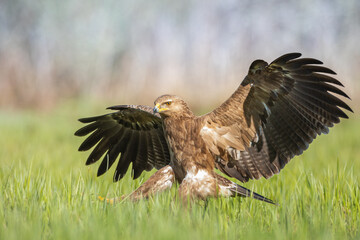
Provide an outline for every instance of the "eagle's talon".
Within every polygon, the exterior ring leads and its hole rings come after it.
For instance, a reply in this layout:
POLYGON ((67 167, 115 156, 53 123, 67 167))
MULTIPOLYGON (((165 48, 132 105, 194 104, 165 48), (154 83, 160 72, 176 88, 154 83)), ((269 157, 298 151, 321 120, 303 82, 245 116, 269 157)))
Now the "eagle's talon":
POLYGON ((98 196, 98 198, 100 201, 104 201, 106 199, 104 197, 100 196, 98 196))

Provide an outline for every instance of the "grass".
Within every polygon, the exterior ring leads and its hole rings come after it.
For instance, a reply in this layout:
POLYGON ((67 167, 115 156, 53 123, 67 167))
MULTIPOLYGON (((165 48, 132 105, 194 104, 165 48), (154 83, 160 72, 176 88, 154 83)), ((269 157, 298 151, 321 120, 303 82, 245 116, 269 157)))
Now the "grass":
POLYGON ((280 206, 275 206, 251 199, 238 198, 226 199, 211 199, 206 202, 198 202, 188 209, 182 207, 177 196, 176 188, 148 200, 135 203, 125 201, 119 204, 111 205, 97 200, 98 195, 119 196, 131 192, 150 176, 152 172, 143 174, 139 179, 132 181, 129 173, 120 183, 112 183, 112 171, 99 178, 96 177, 97 164, 88 167, 84 165, 88 153, 77 153, 77 148, 82 140, 73 136, 74 131, 82 125, 75 120, 80 117, 89 116, 104 112, 82 104, 72 104, 47 113, 0 111, 0 233, 0 239, 186 239, 238 239, 242 238, 257 239, 360 239, 360 190, 359 186, 360 174, 360 154, 359 121, 355 119, 345 121, 331 130, 329 135, 319 137, 303 155, 292 160, 281 173, 268 180, 252 181, 243 185, 278 202, 280 206))

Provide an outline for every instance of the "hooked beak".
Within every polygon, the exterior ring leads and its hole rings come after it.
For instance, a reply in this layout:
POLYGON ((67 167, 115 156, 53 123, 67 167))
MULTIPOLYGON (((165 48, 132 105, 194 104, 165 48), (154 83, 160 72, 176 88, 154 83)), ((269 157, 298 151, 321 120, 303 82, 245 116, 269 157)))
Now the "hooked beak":
POLYGON ((155 113, 159 113, 162 112, 166 110, 168 110, 168 108, 161 108, 159 103, 157 103, 153 109, 154 114, 155 113))
POLYGON ((153 109, 154 114, 155 113, 159 113, 159 109, 160 105, 158 104, 157 103, 153 109))

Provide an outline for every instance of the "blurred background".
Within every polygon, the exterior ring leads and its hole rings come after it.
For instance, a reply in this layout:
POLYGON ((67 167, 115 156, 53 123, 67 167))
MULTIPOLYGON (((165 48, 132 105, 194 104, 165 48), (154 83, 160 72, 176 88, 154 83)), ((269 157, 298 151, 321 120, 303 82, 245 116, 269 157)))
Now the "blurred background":
POLYGON ((226 99, 235 89, 245 76, 252 61, 260 58, 270 62, 282 54, 295 51, 300 52, 306 57, 313 57, 321 60, 338 73, 337 78, 344 83, 346 91, 353 100, 350 104, 354 109, 360 101, 359 91, 360 69, 360 0, 301 0, 295 1, 277 0, 273 1, 233 0, 181 1, 159 0, 155 1, 141 0, 98 0, 80 1, 68 0, 58 1, 0 0, 0 109, 50 109, 64 102, 80 99, 108 102, 115 104, 143 104, 152 105, 154 99, 161 94, 170 93, 183 96, 193 108, 198 109, 202 106, 213 107, 226 99))

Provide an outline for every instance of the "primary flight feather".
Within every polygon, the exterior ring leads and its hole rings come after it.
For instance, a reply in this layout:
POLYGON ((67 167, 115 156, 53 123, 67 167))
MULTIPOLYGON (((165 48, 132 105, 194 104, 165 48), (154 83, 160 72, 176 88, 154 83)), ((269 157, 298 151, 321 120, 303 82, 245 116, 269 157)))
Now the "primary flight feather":
POLYGON ((347 117, 343 110, 353 111, 348 105, 334 94, 349 98, 338 86, 343 85, 330 75, 335 74, 331 69, 321 66, 322 62, 312 58, 300 58, 301 53, 291 53, 279 57, 270 64, 262 60, 256 60, 251 64, 248 74, 230 98, 212 112, 202 116, 195 116, 184 101, 180 97, 172 95, 163 95, 155 100, 155 107, 131 105, 121 105, 108 108, 117 111, 106 115, 80 119, 80 122, 88 124, 76 132, 75 136, 84 136, 90 134, 80 146, 79 151, 93 149, 85 164, 91 164, 102 158, 98 173, 98 177, 106 172, 115 162, 119 158, 114 175, 114 182, 119 180, 125 175, 131 162, 132 164, 133 179, 137 178, 144 170, 148 171, 153 168, 160 169, 129 196, 133 201, 170 188, 175 181, 180 183, 179 194, 184 199, 215 197, 220 196, 248 196, 271 203, 272 201, 241 186, 217 174, 214 170, 216 168, 228 176, 235 178, 242 182, 263 177, 268 178, 277 173, 296 155, 300 155, 319 134, 328 132, 330 127, 347 117))

